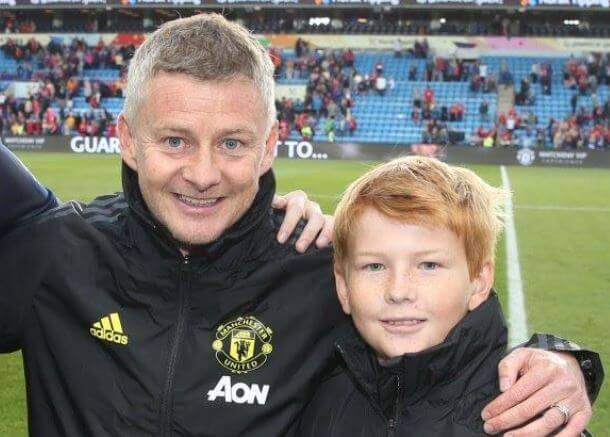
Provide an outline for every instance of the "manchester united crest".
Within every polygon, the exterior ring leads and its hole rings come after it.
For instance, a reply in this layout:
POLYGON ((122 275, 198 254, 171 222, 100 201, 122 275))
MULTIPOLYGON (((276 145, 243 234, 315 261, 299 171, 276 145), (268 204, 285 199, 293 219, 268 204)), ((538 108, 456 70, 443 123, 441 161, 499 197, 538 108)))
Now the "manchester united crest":
POLYGON ((266 326, 253 316, 239 317, 238 318, 225 324, 218 326, 216 333, 216 338, 212 344, 213 351, 216 351, 216 358, 221 365, 232 372, 240 374, 249 372, 257 369, 262 366, 273 349, 271 342, 272 329, 266 326))

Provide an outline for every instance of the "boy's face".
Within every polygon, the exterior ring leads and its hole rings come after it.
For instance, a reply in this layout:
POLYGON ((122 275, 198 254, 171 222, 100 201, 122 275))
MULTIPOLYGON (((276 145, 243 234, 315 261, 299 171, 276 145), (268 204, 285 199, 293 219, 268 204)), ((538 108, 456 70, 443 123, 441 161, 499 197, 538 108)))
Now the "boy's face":
POLYGON ((335 267, 338 295, 345 312, 351 315, 356 327, 365 340, 376 352, 380 360, 421 351, 443 342, 449 332, 464 316, 468 311, 474 309, 488 297, 493 281, 493 266, 491 262, 487 262, 476 277, 471 280, 463 243, 454 233, 445 228, 432 228, 399 222, 385 216, 370 207, 357 220, 351 236, 347 258, 343 264, 335 267))

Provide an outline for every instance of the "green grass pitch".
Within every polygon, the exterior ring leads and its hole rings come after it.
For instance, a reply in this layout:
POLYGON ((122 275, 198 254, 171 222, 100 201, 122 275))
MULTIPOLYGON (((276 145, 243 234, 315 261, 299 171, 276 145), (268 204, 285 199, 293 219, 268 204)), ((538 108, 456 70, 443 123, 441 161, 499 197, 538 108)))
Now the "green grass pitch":
MULTIPOLYGON (((507 167, 514 195, 515 220, 523 279, 529 332, 548 332, 567 337, 600 353, 606 368, 610 368, 610 343, 607 339, 610 314, 610 179, 610 171, 571 169, 507 167)), ((54 154, 24 154, 20 156, 38 178, 61 198, 87 201, 98 195, 120 190, 119 158, 115 156, 93 156, 54 154)), ((300 161, 278 160, 275 165, 279 193, 301 188, 321 204, 325 212, 332 212, 337 199, 348 183, 375 163, 324 161, 300 161)), ((25 393, 20 353, 0 356, 0 436, 25 436, 27 432, 25 393)), ((595 436, 610 436, 610 388, 606 383, 594 407, 594 417, 589 427, 595 436)), ((496 284, 502 300, 506 302, 506 284, 504 246, 502 242, 498 250, 496 284)), ((492 184, 501 185, 500 168, 492 166, 475 166, 474 170, 492 184)))

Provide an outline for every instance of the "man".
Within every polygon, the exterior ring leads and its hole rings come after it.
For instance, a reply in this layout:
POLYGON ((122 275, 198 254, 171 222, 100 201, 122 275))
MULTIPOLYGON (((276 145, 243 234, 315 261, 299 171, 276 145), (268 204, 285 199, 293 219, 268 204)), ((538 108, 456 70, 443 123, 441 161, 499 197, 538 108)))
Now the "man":
MULTIPOLYGON (((297 419, 321 377, 333 367, 332 345, 338 331, 346 322, 333 296, 331 252, 328 248, 298 253, 287 243, 283 228, 277 241, 278 217, 271 207, 275 184, 271 169, 277 137, 271 62, 262 47, 247 31, 217 15, 201 15, 167 23, 149 37, 131 61, 124 111, 117 124, 122 147, 124 194, 99 197, 83 208, 73 202, 47 212, 20 207, 12 222, 0 218, 0 227, 10 228, 0 240, 0 352, 23 349, 26 372, 30 433, 43 436, 184 435, 270 436, 292 434, 297 419)), ((486 409, 489 426, 498 432, 521 425, 540 413, 544 417, 529 424, 530 435, 545 435, 565 422, 573 430, 582 429, 592 414, 576 359, 539 350, 521 349, 504 360, 500 372, 503 389, 515 385, 486 409), (557 402, 569 410, 548 409, 557 402)))

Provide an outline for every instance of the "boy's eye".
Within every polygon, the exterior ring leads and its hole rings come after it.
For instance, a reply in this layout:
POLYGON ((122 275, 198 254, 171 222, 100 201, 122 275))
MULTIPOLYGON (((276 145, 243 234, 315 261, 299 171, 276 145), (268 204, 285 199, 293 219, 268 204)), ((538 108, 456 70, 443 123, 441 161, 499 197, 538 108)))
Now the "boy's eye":
POLYGON ((369 263, 364 266, 365 269, 371 271, 380 271, 385 269, 385 267, 383 264, 379 263, 369 263))
POLYGON ((181 138, 177 137, 169 137, 165 139, 165 143, 171 148, 177 148, 182 146, 183 145, 183 141, 181 138))
POLYGON ((439 264, 435 262, 424 262, 420 264, 421 268, 425 270, 431 270, 429 271, 436 270, 439 266, 439 264))
POLYGON ((238 140, 232 139, 228 139, 223 141, 223 146, 228 150, 235 150, 237 149, 241 146, 241 142, 238 140))

